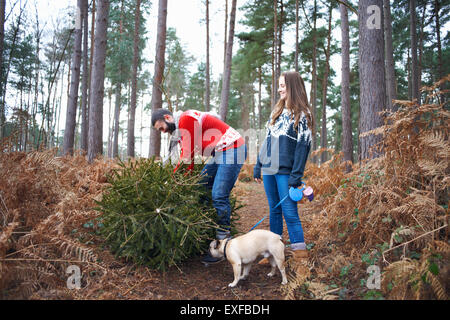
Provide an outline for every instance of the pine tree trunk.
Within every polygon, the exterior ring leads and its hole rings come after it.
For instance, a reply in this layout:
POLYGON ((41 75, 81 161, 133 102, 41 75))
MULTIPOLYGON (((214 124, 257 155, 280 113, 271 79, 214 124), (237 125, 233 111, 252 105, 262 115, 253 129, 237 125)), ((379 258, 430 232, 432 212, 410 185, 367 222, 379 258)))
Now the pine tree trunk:
MULTIPOLYGON (((282 49, 282 31, 284 8, 283 4, 283 0, 280 0, 280 20, 278 24, 278 36, 277 40, 278 44, 277 63, 277 71, 276 78, 278 82, 278 80, 281 74, 281 69, 282 49)), ((279 99, 279 94, 277 89, 276 91, 276 101, 280 100, 279 99)))
MULTIPOLYGON (((4 41, 4 32, 5 16, 6 0, 0 0, 0 75, 4 76, 3 75, 3 61, 4 41)), ((5 99, 1 98, 0 99, 0 139, 2 139, 4 135, 4 127, 6 119, 5 110, 3 100, 5 99)), ((3 95, 3 83, 0 83, 0 97, 4 96, 3 95)))
MULTIPOLYGON (((92 93, 91 86, 92 73, 93 63, 94 50, 95 44, 94 45, 95 31, 95 27, 96 5, 96 1, 92 1, 91 18, 91 33, 90 46, 89 67, 88 92, 87 111, 87 115, 88 139, 89 141, 89 114, 91 102, 92 93)), ((90 143, 87 140, 88 144, 90 143)))
POLYGON ((225 18, 224 35, 224 44, 223 61, 223 67, 225 70, 226 54, 227 44, 227 40, 228 30, 227 32, 228 24, 228 0, 225 0, 225 18))
POLYGON ((275 39, 274 37, 272 43, 271 62, 271 69, 272 73, 271 75, 272 79, 271 86, 271 110, 273 110, 275 105, 275 82, 275 57, 276 53, 275 46, 275 39))
POLYGON ((222 120, 226 122, 226 117, 228 109, 229 98, 230 84, 231 75, 232 55, 232 51, 234 39, 234 35, 236 12, 236 0, 232 0, 232 6, 230 16, 230 26, 227 44, 226 56, 225 69, 224 67, 222 87, 221 100, 219 111, 219 114, 222 120))
POLYGON ((417 34, 416 27, 417 29, 416 14, 416 0, 409 0, 410 12, 410 20, 411 54, 411 68, 412 100, 418 99, 416 100, 420 105, 419 81, 418 68, 417 45, 417 34))
MULTIPOLYGON (((435 24, 437 41, 438 59, 438 71, 437 69, 438 80, 442 79, 444 75, 443 72, 442 48, 441 44, 440 27, 439 11, 440 9, 438 0, 435 0, 434 2, 435 24)), ((440 103, 444 103, 445 101, 445 94, 441 94, 443 95, 440 95, 440 103)), ((441 85, 440 89, 442 90, 444 89, 441 85)))
POLYGON ((209 0, 206 0, 206 71, 205 69, 206 74, 205 81, 206 81, 205 86, 205 111, 210 111, 210 63, 209 42, 210 44, 209 37, 209 0))
POLYGON ((249 126, 249 107, 248 103, 246 90, 246 86, 244 86, 239 98, 241 106, 241 127, 244 131, 248 130, 249 126))
POLYGON ((295 25, 296 29, 295 44, 294 64, 294 68, 297 73, 298 71, 298 55, 299 47, 298 49, 299 43, 299 16, 299 0, 296 0, 296 8, 295 25))
MULTIPOLYGON (((317 99, 317 31, 317 1, 315 0, 314 2, 313 25, 313 37, 312 60, 312 73, 311 96, 311 105, 313 114, 316 119, 317 109, 316 103, 317 99)), ((312 149, 313 151, 317 150, 317 144, 316 125, 317 121, 314 121, 314 124, 312 138, 312 149)), ((317 157, 313 155, 312 160, 313 163, 317 163, 317 157)))
POLYGON ((143 122, 143 116, 142 116, 144 113, 144 100, 141 96, 141 100, 140 117, 140 129, 139 133, 140 139, 140 154, 143 155, 143 127, 144 129, 143 122))
MULTIPOLYGON (((55 91, 55 99, 54 118, 53 117, 54 125, 54 131, 52 134, 52 139, 53 139, 52 143, 52 147, 58 147, 58 141, 57 137, 59 128, 58 123, 59 116, 61 112, 61 106, 60 93, 56 92, 58 91, 58 86, 56 86, 55 91)), ((63 78, 61 75, 60 79, 63 80, 63 78)), ((63 71, 60 73, 63 74, 63 71)), ((59 79, 58 82, 59 84, 59 79)))
POLYGON ((98 0, 97 14, 96 21, 94 46, 95 44, 91 81, 91 98, 89 110, 89 128, 88 151, 88 161, 91 162, 99 155, 103 153, 102 127, 103 125, 103 107, 104 89, 105 67, 106 52, 107 38, 107 32, 109 9, 109 0, 98 0))
POLYGON ((119 153, 119 142, 120 120, 120 112, 122 101, 121 91, 122 87, 120 81, 116 86, 115 108, 114 113, 114 123, 113 128, 114 126, 113 135, 113 158, 114 158, 118 157, 119 153))
MULTIPOLYGON (((330 63, 331 39, 331 33, 332 11, 332 5, 330 5, 329 8, 328 32, 327 39, 327 51, 325 52, 326 56, 326 65, 324 75, 322 81, 322 114, 321 137, 321 148, 327 148, 327 125, 326 127, 327 118, 326 116, 327 98, 328 76, 330 67, 330 63)), ((328 152, 321 152, 321 162, 322 164, 326 162, 328 158, 328 152)))
POLYGON ((391 12, 389 0, 383 0, 384 18, 385 51, 386 57, 385 61, 386 77, 387 98, 386 109, 395 111, 397 108, 393 105, 392 100, 397 99, 396 81, 395 74, 395 68, 393 56, 392 30, 391 12))
MULTIPOLYGON (((157 33, 156 50, 155 64, 152 94, 152 110, 154 111, 162 107, 162 91, 164 68, 164 59, 166 44, 166 35, 167 5, 167 0, 159 0, 158 19, 157 33)), ((152 128, 151 128, 149 152, 149 158, 154 157, 160 157, 161 137, 160 132, 152 128)))
MULTIPOLYGON (((59 135, 60 129, 59 131, 59 126, 61 111, 61 104, 63 99, 64 89, 64 80, 65 68, 66 64, 64 64, 61 73, 61 87, 59 99, 59 107, 56 123, 57 127, 56 128, 56 144, 59 148, 59 135)), ((37 103, 38 101, 36 97, 36 110, 33 111, 32 115, 32 119, 36 119, 35 118, 37 107, 37 103)), ((33 137, 33 140, 35 140, 35 137, 33 137)))
POLYGON ((133 58, 132 81, 132 86, 130 104, 130 108, 128 125, 127 136, 127 156, 134 158, 135 156, 135 119, 137 100, 137 85, 138 71, 139 49, 139 44, 140 36, 139 38, 140 16, 141 15, 140 10, 141 0, 137 0, 136 3, 135 19, 134 38, 133 58))
POLYGON ((261 131, 262 127, 262 66, 259 66, 258 71, 258 127, 261 131))
MULTIPOLYGON (((360 135, 366 132, 381 126, 383 124, 382 119, 379 113, 385 109, 386 96, 384 62, 384 43, 383 30, 381 24, 383 20, 382 8, 383 4, 383 0, 360 0, 358 9, 359 23, 359 67, 360 89, 360 110, 359 129, 360 135), (378 10, 367 12, 369 6, 378 8, 378 10)), ((371 150, 381 139, 380 135, 371 134, 363 137, 359 136, 359 159, 371 159, 379 156, 380 152, 376 150, 371 150)))
MULTIPOLYGON (((349 161, 353 164, 353 143, 352 139, 351 116, 350 93, 350 51, 349 28, 348 14, 347 7, 340 3, 341 28, 342 40, 342 64, 341 77, 342 75, 341 84, 341 96, 342 118, 342 148, 344 156, 344 161, 349 161)), ((351 167, 347 166, 345 171, 349 172, 351 167)))
POLYGON ((108 91, 108 132, 107 153, 107 157, 109 158, 113 158, 113 142, 114 126, 112 123, 112 89, 111 87, 108 91))
POLYGON ((412 100, 412 85, 411 68, 411 59, 410 54, 411 54, 410 50, 408 50, 407 57, 407 62, 406 66, 407 70, 408 90, 408 99, 411 100, 412 100))
MULTIPOLYGON (((34 84, 34 95, 33 102, 31 110, 31 115, 29 121, 30 122, 29 127, 30 125, 32 130, 34 126, 35 115, 38 108, 39 89, 40 79, 40 63, 41 63, 39 58, 40 54, 40 47, 41 37, 44 29, 39 30, 39 21, 38 12, 36 8, 36 51, 34 71, 35 75, 34 84)), ((61 73, 64 74, 64 69, 61 73)), ((62 81, 64 76, 61 76, 62 81)), ((1 129, 0 131, 0 138, 1 136, 1 129)), ((1 62, 1 56, 0 59, 1 62)), ((61 100, 60 103, 61 105, 61 100)))
POLYGON ((271 108, 273 109, 278 100, 277 98, 278 94, 277 90, 278 86, 278 80, 277 76, 278 72, 277 66, 278 68, 278 31, 277 33, 278 27, 278 13, 277 15, 278 0, 274 0, 273 3, 273 8, 274 14, 273 12, 274 19, 273 42, 273 46, 272 50, 273 54, 272 59, 272 73, 273 71, 272 78, 272 91, 271 108))
MULTIPOLYGON (((0 0, 0 65, 2 68, 3 64, 3 60, 4 42, 4 37, 5 33, 4 30, 5 20, 6 0, 0 0)), ((2 73, 2 72, 0 73, 1 75, 2 73)))
POLYGON ((420 24, 420 32, 418 50, 418 71, 419 78, 418 80, 420 85, 422 82, 422 73, 423 57, 424 37, 424 30, 426 15, 427 4, 426 1, 423 5, 423 9, 420 24))
POLYGON ((77 0, 77 10, 75 27, 74 38, 74 46, 72 58, 72 66, 70 86, 70 90, 67 109, 65 129, 64 133, 63 152, 64 155, 72 155, 74 147, 74 140, 76 120, 76 116, 78 101, 78 95, 80 78, 81 60, 82 29, 82 20, 81 13, 83 5, 81 0, 77 0))
POLYGON ((88 0, 83 0, 82 15, 83 19, 83 63, 82 86, 82 94, 81 115, 82 119, 81 124, 81 149, 87 152, 88 146, 88 110, 87 106, 88 100, 88 79, 89 81, 88 57, 88 5, 89 7, 88 0))

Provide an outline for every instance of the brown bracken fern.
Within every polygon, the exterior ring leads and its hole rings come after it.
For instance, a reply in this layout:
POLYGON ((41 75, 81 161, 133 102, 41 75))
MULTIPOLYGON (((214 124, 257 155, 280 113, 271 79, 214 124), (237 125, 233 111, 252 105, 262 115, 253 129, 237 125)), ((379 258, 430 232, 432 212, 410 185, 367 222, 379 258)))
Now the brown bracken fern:
POLYGON ((449 76, 429 88, 423 88, 427 98, 421 106, 409 101, 395 101, 399 107, 396 113, 384 113, 385 122, 383 126, 365 134, 380 134, 384 137, 376 148, 383 151, 383 156, 353 166, 353 171, 346 175, 341 154, 334 154, 330 160, 319 167, 309 162, 305 172, 305 181, 313 187, 316 198, 312 203, 300 202, 300 212, 314 212, 303 218, 306 242, 311 244, 309 263, 312 267, 308 280, 301 275, 286 288, 286 298, 310 298, 312 291, 307 289, 312 283, 316 289, 318 283, 327 284, 323 290, 337 289, 334 293, 347 299, 344 288, 363 298, 367 292, 364 282, 368 277, 366 269, 371 264, 379 265, 381 272, 382 284, 380 293, 386 299, 448 299, 449 293, 448 254, 448 226, 450 174, 449 110, 443 103, 438 102, 436 98, 440 96, 439 85, 450 80, 449 76))

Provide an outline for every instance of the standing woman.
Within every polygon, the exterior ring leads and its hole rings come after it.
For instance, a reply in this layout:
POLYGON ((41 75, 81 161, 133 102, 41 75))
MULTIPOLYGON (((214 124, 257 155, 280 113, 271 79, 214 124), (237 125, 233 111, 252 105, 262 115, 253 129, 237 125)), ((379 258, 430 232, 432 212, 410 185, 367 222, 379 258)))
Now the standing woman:
POLYGON ((308 101, 303 79, 298 72, 291 71, 282 73, 279 79, 279 88, 280 98, 275 107, 266 126, 267 134, 254 167, 254 180, 261 183, 261 173, 263 178, 264 187, 270 208, 270 230, 282 236, 283 228, 283 216, 286 223, 295 262, 307 258, 307 253, 302 226, 299 217, 297 203, 288 196, 278 207, 277 204, 288 195, 290 187, 298 187, 303 184, 302 179, 311 144, 311 135, 314 118, 308 101))

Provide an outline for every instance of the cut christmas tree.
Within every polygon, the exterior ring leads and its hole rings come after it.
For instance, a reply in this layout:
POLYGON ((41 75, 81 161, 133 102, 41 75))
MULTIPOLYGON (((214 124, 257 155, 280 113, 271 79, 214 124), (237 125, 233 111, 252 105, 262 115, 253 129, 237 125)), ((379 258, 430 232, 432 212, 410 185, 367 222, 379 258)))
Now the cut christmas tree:
POLYGON ((184 170, 179 170, 174 174, 172 164, 164 165, 152 159, 141 159, 120 164, 120 168, 114 171, 108 178, 110 185, 105 191, 102 200, 98 202, 98 210, 102 212, 102 233, 110 250, 118 256, 154 269, 164 270, 206 250, 209 242, 214 237, 217 226, 215 209, 211 206, 210 193, 201 183, 200 168, 196 167, 192 173, 186 175, 184 170))

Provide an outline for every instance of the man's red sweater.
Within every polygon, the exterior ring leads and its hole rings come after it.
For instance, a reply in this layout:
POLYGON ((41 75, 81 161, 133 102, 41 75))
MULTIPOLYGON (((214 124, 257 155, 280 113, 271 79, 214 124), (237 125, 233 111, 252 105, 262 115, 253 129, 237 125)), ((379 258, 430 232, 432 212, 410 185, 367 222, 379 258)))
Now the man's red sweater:
MULTIPOLYGON (((181 114, 178 124, 178 128, 181 136, 181 160, 190 164, 187 170, 192 170, 194 163, 194 154, 200 152, 204 156, 211 156, 215 152, 223 151, 234 148, 238 148, 244 144, 244 140, 238 132, 220 119, 206 112, 202 112, 193 110, 188 110, 181 114)), ((181 161, 176 167, 174 172, 180 167, 181 161)))

